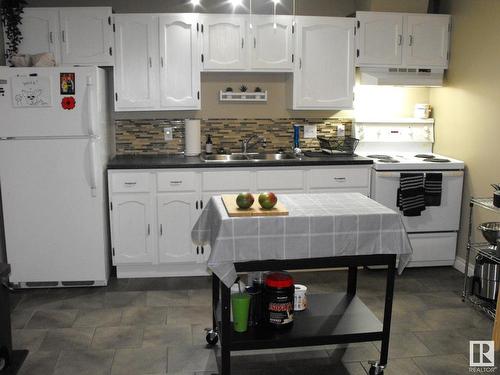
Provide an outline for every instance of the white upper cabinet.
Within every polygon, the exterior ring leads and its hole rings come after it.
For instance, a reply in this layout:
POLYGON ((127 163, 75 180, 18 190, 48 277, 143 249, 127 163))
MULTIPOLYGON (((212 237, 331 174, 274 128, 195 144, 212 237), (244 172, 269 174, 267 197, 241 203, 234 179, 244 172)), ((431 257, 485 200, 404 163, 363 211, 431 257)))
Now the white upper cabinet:
POLYGON ((292 56, 293 52, 293 47, 292 16, 277 16, 275 20, 273 16, 264 16, 256 15, 251 17, 252 27, 250 30, 250 43, 251 69, 267 71, 293 71, 293 65, 292 56))
POLYGON ((435 68, 446 69, 448 66, 451 19, 450 15, 422 14, 411 14, 376 12, 356 12, 358 29, 356 38, 357 44, 357 65, 361 67, 375 67, 426 68, 435 68))
POLYGON ((296 26, 296 50, 295 69, 293 81, 293 109, 337 109, 352 108, 353 102, 354 70, 354 34, 355 20, 350 18, 316 17, 297 17, 296 26))
MULTIPOLYGON (((25 8, 20 28, 23 38, 19 48, 19 54, 34 54, 52 52, 57 65, 64 65, 89 64, 104 66, 112 66, 114 61, 113 50, 113 31, 110 7, 82 7, 60 8, 25 8)), ((5 43, 7 47, 7 37, 5 43)))
POLYGON ((406 64, 409 66, 422 67, 420 66, 431 67, 448 67, 448 62, 449 36, 451 25, 450 16, 446 15, 407 15, 405 19, 406 23, 406 33, 408 36, 406 52, 406 64))
POLYGON ((56 63, 60 63, 59 20, 59 14, 57 9, 53 8, 25 8, 22 21, 19 27, 22 34, 23 38, 18 51, 19 54, 36 54, 48 52, 52 53, 56 59, 56 63))
POLYGON ((115 67, 114 71, 115 105, 115 110, 137 110, 157 108, 159 103, 158 94, 158 18, 150 15, 130 14, 126 15, 115 15, 115 67))
POLYGON ((160 106, 167 109, 200 109, 200 42, 201 36, 200 26, 197 14, 170 14, 159 17, 160 67, 160 106))
POLYGON ((113 32, 111 20, 111 8, 107 7, 83 7, 79 8, 61 8, 60 12, 61 46, 62 64, 85 64, 112 65, 114 59, 112 55, 113 36, 113 32))
POLYGON ((359 66, 376 64, 387 65, 400 65, 402 61, 403 27, 403 18, 400 14, 388 13, 362 12, 357 12, 357 18, 359 27, 357 33, 357 46, 359 53, 357 61, 359 66))
POLYGON ((247 17, 238 15, 204 15, 202 18, 203 40, 203 70, 244 70, 248 68, 247 27, 247 17))

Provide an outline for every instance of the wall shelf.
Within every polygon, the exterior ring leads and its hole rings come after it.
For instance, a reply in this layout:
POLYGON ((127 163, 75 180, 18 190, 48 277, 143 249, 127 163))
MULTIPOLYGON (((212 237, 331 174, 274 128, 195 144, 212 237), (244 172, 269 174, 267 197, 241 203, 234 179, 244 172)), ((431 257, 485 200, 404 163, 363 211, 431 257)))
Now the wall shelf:
POLYGON ((236 92, 222 91, 222 89, 219 93, 219 101, 238 102, 267 102, 268 94, 267 90, 260 92, 236 92))

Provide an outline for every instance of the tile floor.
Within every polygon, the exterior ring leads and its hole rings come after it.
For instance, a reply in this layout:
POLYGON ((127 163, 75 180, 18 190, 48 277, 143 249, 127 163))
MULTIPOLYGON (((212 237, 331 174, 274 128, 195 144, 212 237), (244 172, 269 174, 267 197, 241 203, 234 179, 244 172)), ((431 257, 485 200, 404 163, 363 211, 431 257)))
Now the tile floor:
MULTIPOLYGON (((210 326, 210 282, 208 278, 151 279, 112 279, 108 287, 94 288, 18 291, 11 295, 14 348, 30 349, 30 353, 19 375, 102 375, 211 374, 217 371, 217 349, 206 348, 203 329, 210 326)), ((407 269, 396 281, 389 365, 385 375, 468 374, 468 343, 470 339, 489 339, 493 323, 480 313, 462 303, 460 297, 462 282, 461 274, 450 267, 427 269, 407 269)), ((345 374, 358 375, 367 373, 368 361, 379 357, 379 342, 352 345, 306 348, 240 353, 232 359, 233 374, 345 374)), ((358 295, 378 316, 382 318, 385 271, 380 270, 364 270, 359 272, 358 295)), ((295 281, 308 285, 311 293, 322 293, 344 290, 347 278, 345 271, 295 273, 295 281)))

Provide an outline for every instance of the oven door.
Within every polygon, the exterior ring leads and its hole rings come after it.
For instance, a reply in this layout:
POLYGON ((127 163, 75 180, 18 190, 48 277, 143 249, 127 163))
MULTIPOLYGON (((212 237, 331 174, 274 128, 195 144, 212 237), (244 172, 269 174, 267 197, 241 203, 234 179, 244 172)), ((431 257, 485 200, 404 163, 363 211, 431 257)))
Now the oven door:
MULTIPOLYGON (((459 229, 463 181, 463 171, 430 170, 426 171, 408 171, 415 173, 423 173, 430 172, 443 174, 442 189, 442 197, 440 206, 430 206, 425 209, 420 216, 412 217, 402 216, 405 227, 408 233, 455 231, 459 229)), ((371 194, 371 198, 389 208, 401 213, 397 205, 397 192, 400 185, 400 174, 406 171, 378 171, 372 170, 371 194)))

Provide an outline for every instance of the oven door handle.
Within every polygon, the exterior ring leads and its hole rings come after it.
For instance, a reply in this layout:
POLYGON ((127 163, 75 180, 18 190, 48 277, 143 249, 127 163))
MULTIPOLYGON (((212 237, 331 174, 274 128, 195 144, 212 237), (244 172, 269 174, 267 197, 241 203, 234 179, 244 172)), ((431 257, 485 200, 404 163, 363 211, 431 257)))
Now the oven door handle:
MULTIPOLYGON (((463 171, 453 171, 443 172, 429 171, 429 173, 440 173, 445 177, 462 177, 463 175, 463 171)), ((378 172, 376 173, 377 177, 391 178, 394 177, 400 178, 401 172, 378 172)), ((427 173, 424 171, 410 171, 402 173, 411 173, 413 172, 418 173, 427 173)))

